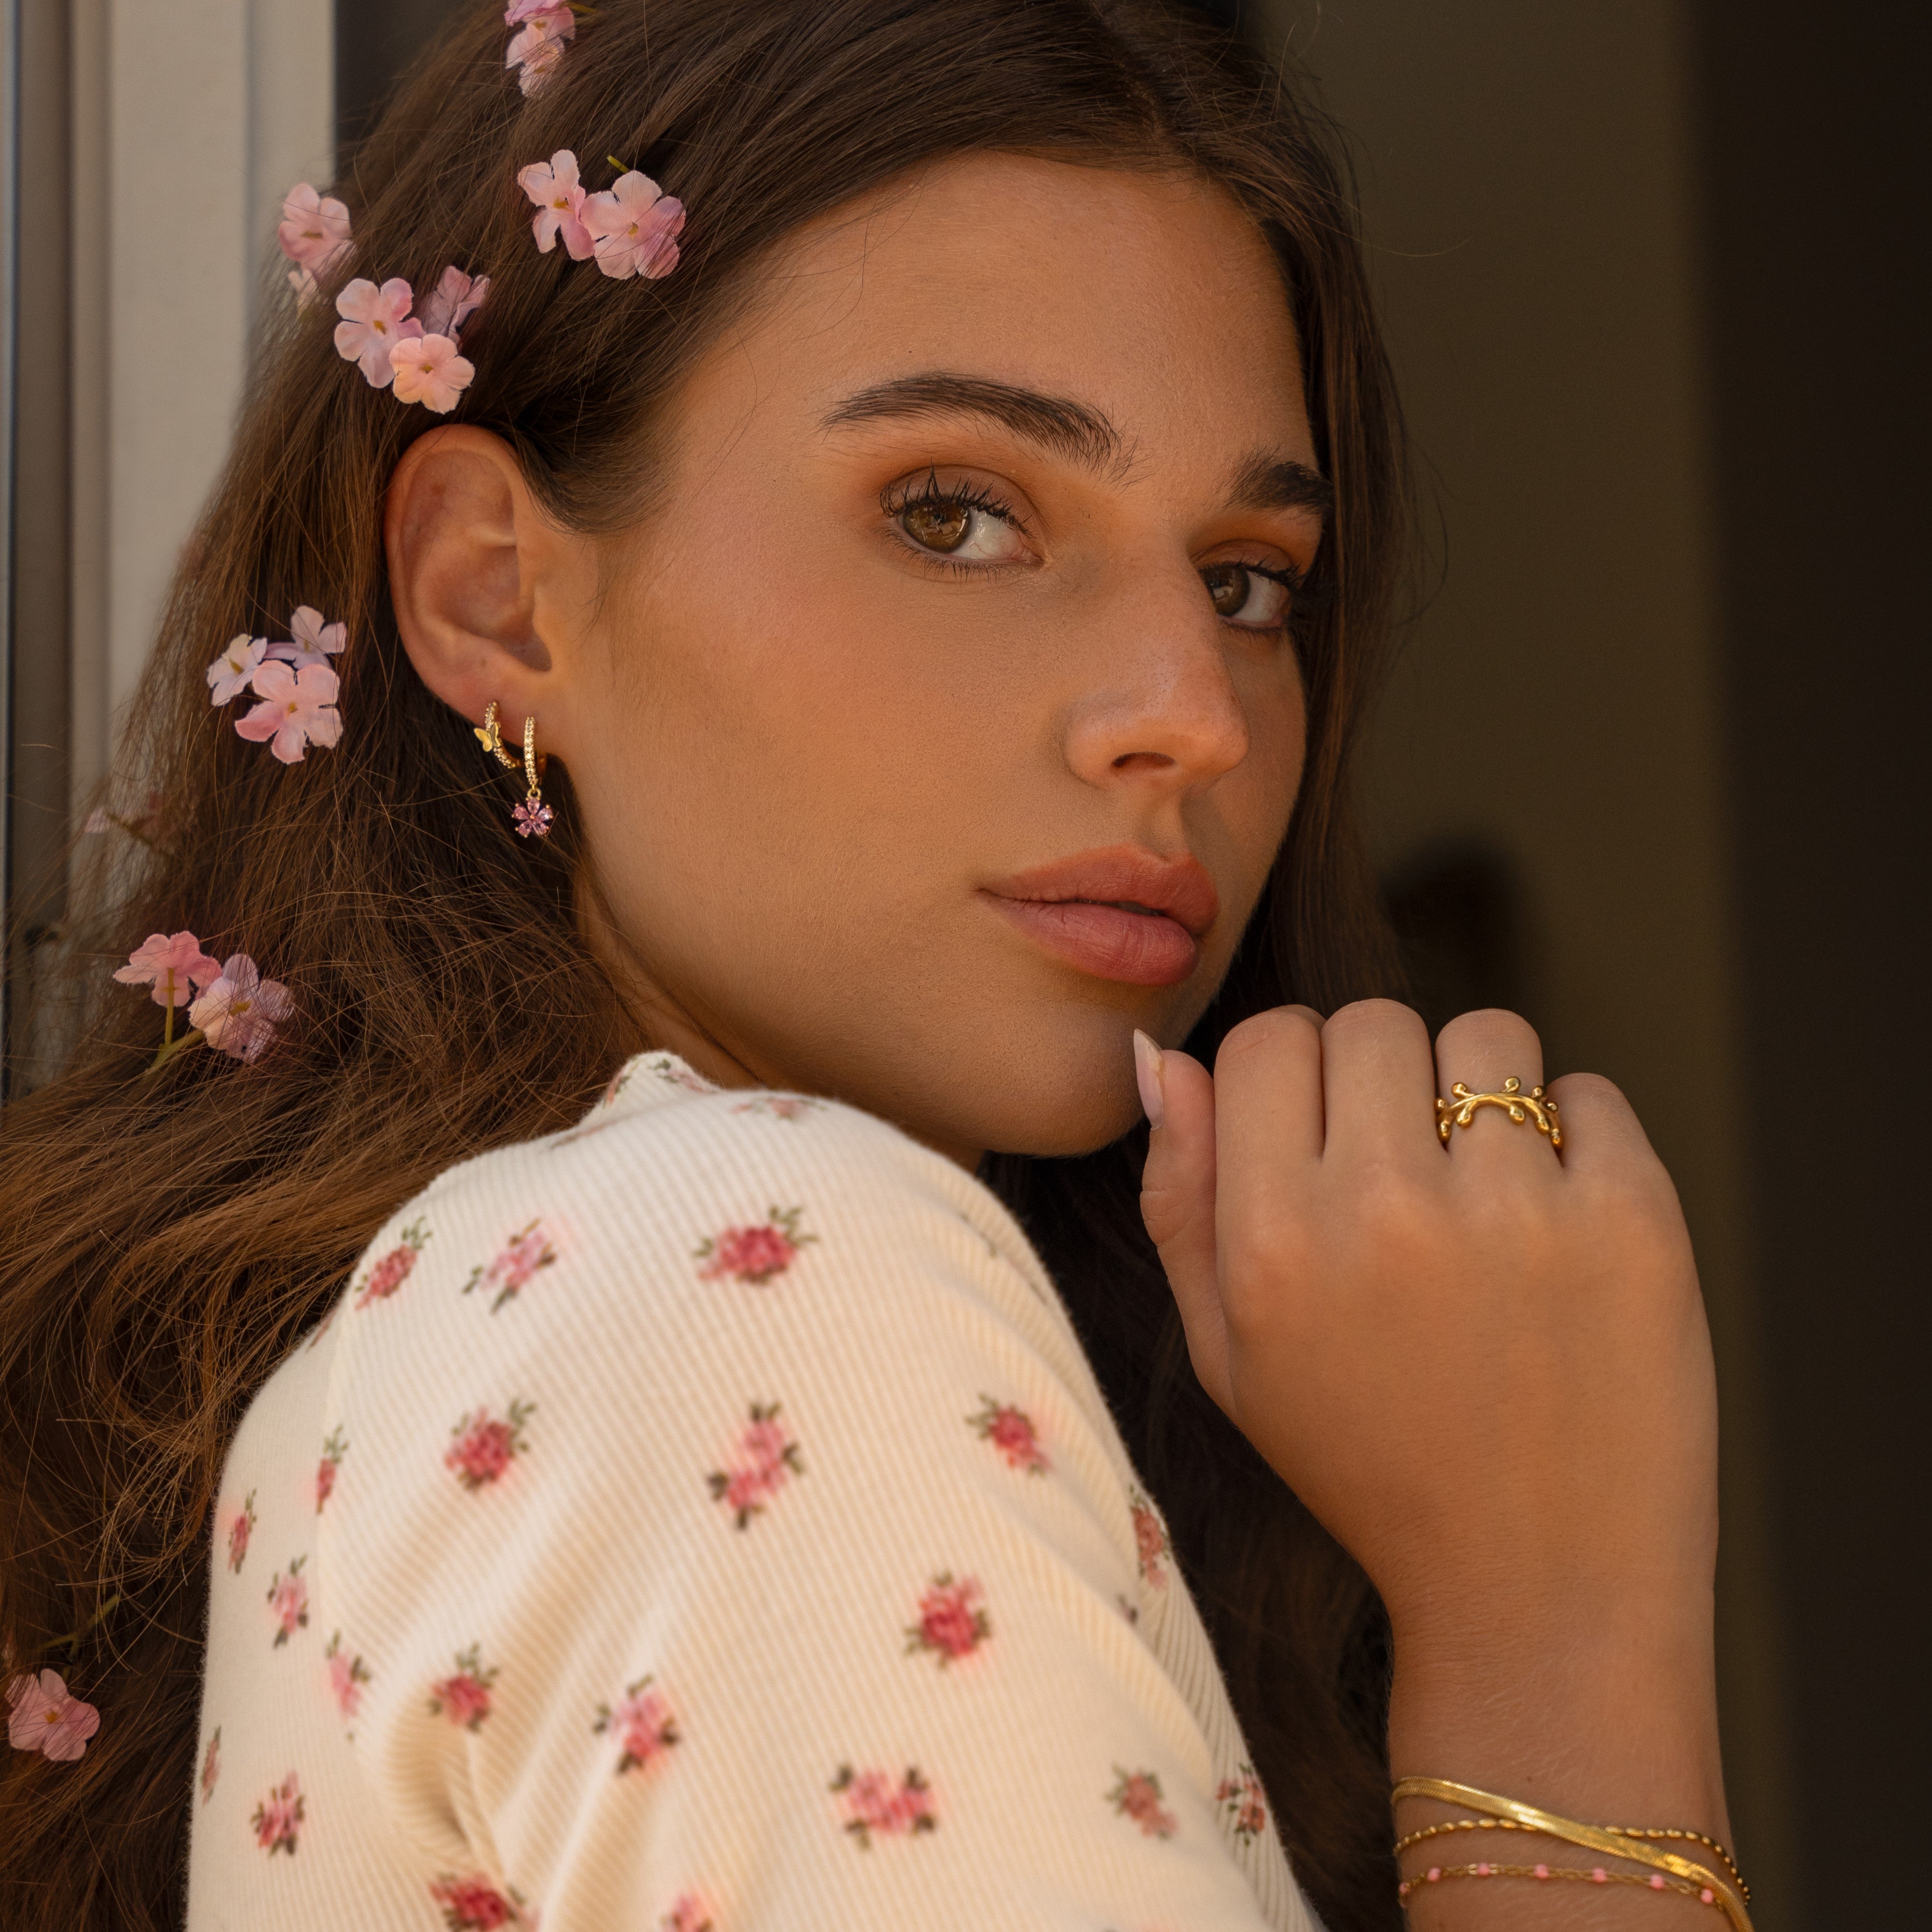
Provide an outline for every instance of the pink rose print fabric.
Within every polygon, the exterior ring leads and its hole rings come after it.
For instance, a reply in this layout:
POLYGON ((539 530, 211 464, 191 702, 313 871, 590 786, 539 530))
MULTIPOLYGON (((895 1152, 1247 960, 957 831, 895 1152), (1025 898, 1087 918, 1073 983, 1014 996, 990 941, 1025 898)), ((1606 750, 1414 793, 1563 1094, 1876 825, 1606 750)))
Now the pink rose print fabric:
POLYGON ((254 1508, 256 1491, 251 1490, 230 1522, 227 1540, 227 1564, 232 1573, 240 1573, 257 1520, 254 1508))
POLYGON ((1164 1588, 1166 1580, 1166 1565, 1171 1553, 1167 1532, 1160 1516, 1144 1494, 1136 1489, 1131 1492, 1130 1504, 1140 1574, 1151 1586, 1164 1588))
POLYGON ((956 1582, 950 1571, 937 1575, 920 1599, 919 1622, 907 1629, 906 1654, 934 1654, 942 1670, 950 1663, 970 1654, 992 1634, 988 1613, 980 1602, 984 1593, 980 1585, 970 1577, 956 1582))
POLYGON ((292 1857, 296 1851, 299 1829, 305 1819, 305 1803, 296 1774, 292 1772, 257 1803, 250 1820, 256 1846, 272 1856, 278 1850, 286 1850, 292 1857))
POLYGON ((500 1928, 527 1928, 534 1932, 538 1921, 514 1887, 499 1888, 484 1875, 464 1876, 444 1876, 430 1886, 430 1898, 442 1912, 446 1932, 500 1932, 500 1928))
POLYGON ((763 1093, 753 1099, 734 1104, 730 1110, 735 1114, 762 1114, 786 1122, 799 1122, 824 1107, 824 1102, 817 1099, 804 1096, 763 1093))
POLYGON ((316 1513, 320 1515, 332 1492, 337 1471, 349 1445, 343 1428, 338 1425, 325 1439, 315 1478, 316 1513))
POLYGON ((422 1252, 431 1235, 425 1220, 418 1218, 402 1229, 400 1242, 374 1264, 355 1294, 352 1306, 357 1310, 395 1294, 410 1275, 422 1252))
POLYGON ((803 1210, 800 1206, 782 1210, 773 1207, 766 1222, 753 1227, 728 1227, 701 1244, 693 1257, 706 1263, 699 1271, 701 1280, 734 1279, 751 1286, 764 1286, 790 1268, 803 1245, 816 1240, 816 1236, 801 1232, 799 1225, 803 1210))
POLYGON ((496 1667, 485 1668, 480 1659, 480 1645, 472 1644, 455 1657, 454 1673, 432 1686, 428 1706, 432 1714, 446 1716, 450 1723, 473 1732, 478 1732, 492 1710, 491 1688, 499 1673, 496 1667))
POLYGON ((1046 1474, 1050 1467, 1048 1459, 1039 1444, 1036 1430, 1030 1418, 1018 1408, 997 1402, 992 1396, 981 1395, 982 1408, 965 1420, 982 1439, 992 1444, 1010 1468, 1036 1474, 1046 1474))
POLYGON ((861 1850, 870 1850, 873 1837, 912 1836, 936 1830, 938 1822, 930 1789, 917 1767, 910 1767, 896 1786, 890 1774, 873 1769, 856 1772, 850 1765, 841 1766, 830 1790, 840 1798, 844 1830, 854 1838, 861 1850))
POLYGON ((749 1408, 750 1421, 740 1436, 736 1454, 728 1470, 712 1472, 707 1478, 713 1499, 722 1502, 734 1514, 736 1527, 742 1532, 784 1486, 790 1476, 805 1473, 800 1448, 780 1421, 781 1404, 763 1405, 754 1400, 749 1408))
POLYGON ((445 1466, 454 1472, 464 1489, 474 1492, 499 1481, 516 1456, 526 1453, 528 1447, 522 1432, 536 1404, 513 1399, 506 1419, 493 1418, 485 1407, 465 1414, 452 1429, 453 1443, 443 1457, 445 1466))
POLYGON ((648 1675, 627 1687, 622 1700, 615 1706, 600 1703, 592 1731, 614 1735, 621 1748, 616 1771, 618 1776, 650 1766, 682 1741, 668 1702, 662 1693, 650 1688, 655 1679, 648 1675))
POLYGON ((333 1632, 324 1652, 331 1695, 335 1702, 339 1715, 346 1720, 355 1718, 359 1711, 364 1686, 370 1681, 371 1673, 360 1654, 352 1654, 344 1643, 340 1630, 333 1632))
POLYGON ((1117 1782, 1106 1797, 1116 1814, 1136 1823, 1143 1835, 1165 1840, 1174 1836, 1178 1824, 1173 1814, 1164 1807, 1160 1781, 1156 1774, 1143 1770, 1130 1772, 1116 1766, 1117 1782))
POLYGON ((1268 1829, 1268 1819, 1263 1789, 1252 1765, 1244 1763, 1234 1778, 1222 1781, 1216 1789, 1216 1802, 1222 1810, 1230 1829, 1237 1839, 1245 1840, 1256 1838, 1268 1829))
POLYGON ((212 1797, 220 1774, 220 1726, 218 1726, 210 1737, 200 1774, 199 1783, 202 1800, 204 1804, 212 1797))
POLYGON ((514 1298, 539 1270, 554 1265, 557 1258, 554 1246, 541 1220, 532 1220, 510 1237, 502 1250, 490 1261, 476 1268, 461 1290, 466 1295, 477 1288, 494 1294, 490 1311, 494 1314, 514 1298))
POLYGON ((277 1572, 267 1592, 267 1600, 277 1627, 273 1643, 278 1648, 285 1646, 296 1628, 307 1627, 309 1619, 308 1586, 302 1572, 307 1559, 305 1555, 294 1558, 286 1572, 277 1572))
POLYGON ((712 1915, 699 1894, 688 1892, 680 1896, 660 1922, 660 1932, 715 1932, 712 1915))

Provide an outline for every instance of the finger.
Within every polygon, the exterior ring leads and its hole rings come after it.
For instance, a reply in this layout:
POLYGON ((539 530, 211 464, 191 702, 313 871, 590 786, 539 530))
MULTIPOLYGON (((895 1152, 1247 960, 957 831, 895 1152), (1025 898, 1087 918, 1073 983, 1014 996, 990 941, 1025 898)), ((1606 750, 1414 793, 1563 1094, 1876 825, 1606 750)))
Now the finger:
POLYGON ((1325 1123, 1324 1159, 1338 1156, 1353 1162, 1389 1160, 1419 1171, 1439 1154, 1434 1107, 1436 1073, 1427 1030, 1418 1012, 1394 1000, 1376 999, 1358 1002, 1336 1010, 1323 1026, 1322 1038, 1325 1123))
MULTIPOLYGON (((1526 1096, 1543 1081, 1540 1041, 1528 1023, 1515 1013, 1492 1009, 1462 1014, 1444 1027, 1436 1043, 1436 1059, 1440 1094, 1455 1106, 1458 1082, 1472 1095, 1504 1091, 1512 1078, 1526 1096)), ((1540 1142, 1540 1153, 1547 1156, 1552 1144, 1550 1138, 1537 1130, 1526 1107, 1525 1121, 1518 1124, 1502 1106, 1483 1106, 1472 1110, 1469 1126, 1454 1125, 1448 1143, 1452 1157, 1478 1162, 1520 1161, 1531 1152, 1530 1142, 1540 1142)))
POLYGON ((1640 1120, 1619 1088, 1600 1075, 1568 1074, 1550 1083, 1550 1095, 1558 1103, 1563 1136, 1562 1157, 1565 1169, 1582 1174, 1617 1166, 1661 1166, 1640 1120))
POLYGON ((1152 1129, 1142 1176, 1141 1204, 1144 1222, 1160 1254, 1181 1316, 1195 1371, 1211 1397, 1226 1410, 1231 1399, 1226 1335, 1219 1288, 1215 1228, 1216 1162, 1214 1082, 1200 1064, 1184 1052, 1161 1050, 1142 1032, 1134 1035, 1137 1078, 1152 1129))

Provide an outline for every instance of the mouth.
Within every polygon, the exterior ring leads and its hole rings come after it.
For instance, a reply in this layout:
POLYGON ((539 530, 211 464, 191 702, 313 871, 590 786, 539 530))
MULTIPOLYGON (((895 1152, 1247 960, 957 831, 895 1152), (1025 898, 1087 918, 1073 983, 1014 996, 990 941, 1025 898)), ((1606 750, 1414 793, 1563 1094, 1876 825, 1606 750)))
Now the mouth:
POLYGON ((1153 986, 1175 985, 1192 974, 1199 958, 1199 943, 1218 914, 1218 895, 1207 869, 1190 854, 1166 858, 1142 846, 1120 845, 1095 850, 1028 869, 981 889, 994 908, 1044 950, 1087 974, 1120 983, 1153 986))

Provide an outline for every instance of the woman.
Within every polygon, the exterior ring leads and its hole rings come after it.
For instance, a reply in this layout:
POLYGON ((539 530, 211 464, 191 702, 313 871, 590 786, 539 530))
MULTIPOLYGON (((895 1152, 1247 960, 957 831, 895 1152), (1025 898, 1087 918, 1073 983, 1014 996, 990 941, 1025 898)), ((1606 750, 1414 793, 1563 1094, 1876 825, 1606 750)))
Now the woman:
POLYGON ((584 17, 524 0, 463 10, 331 197, 296 194, 283 234, 296 285, 146 682, 92 968, 106 1006, 64 1076, 8 1121, 5 1619, 13 1725, 0 1862, 10 1926, 156 1925, 208 1927, 1024 1926, 1629 1926, 1742 1910, 1726 1874, 1710 1649, 1715 1415, 1702 1308, 1675 1196, 1614 1089, 1572 1076, 1544 1097, 1535 1036, 1512 1015, 1466 1015, 1434 1042, 1400 1005, 1346 812, 1348 762, 1400 555, 1398 422, 1336 172, 1276 76, 1154 0, 620 0, 584 17))

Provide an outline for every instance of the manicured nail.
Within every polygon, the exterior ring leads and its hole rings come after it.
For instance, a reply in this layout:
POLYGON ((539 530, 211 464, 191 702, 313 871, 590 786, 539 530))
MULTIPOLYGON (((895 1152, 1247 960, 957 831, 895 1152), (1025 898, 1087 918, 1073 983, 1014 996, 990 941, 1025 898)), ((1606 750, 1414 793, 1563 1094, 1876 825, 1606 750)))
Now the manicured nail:
POLYGON ((1148 1035, 1136 1028, 1133 1034, 1136 1076, 1140 1097, 1150 1127, 1157 1128, 1161 1125, 1164 1113, 1164 1070, 1162 1052, 1148 1035))

